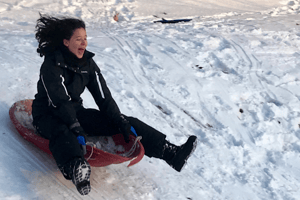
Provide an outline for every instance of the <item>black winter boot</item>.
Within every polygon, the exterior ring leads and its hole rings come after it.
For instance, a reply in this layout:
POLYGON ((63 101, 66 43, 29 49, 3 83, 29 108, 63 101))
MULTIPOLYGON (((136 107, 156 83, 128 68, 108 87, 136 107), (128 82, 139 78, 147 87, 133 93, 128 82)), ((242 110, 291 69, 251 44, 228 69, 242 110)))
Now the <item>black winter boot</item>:
POLYGON ((83 158, 81 158, 77 157, 70 162, 66 164, 63 166, 59 166, 60 169, 62 173, 66 179, 71 180, 76 187, 78 191, 81 195, 86 195, 91 191, 90 180, 91 168, 88 162, 83 158))
POLYGON ((76 160, 73 170, 72 181, 73 183, 76 187, 78 191, 81 195, 86 195, 91 191, 90 180, 91 168, 88 162, 84 159, 79 158, 81 159, 76 160))
POLYGON ((197 144, 197 137, 195 136, 190 136, 185 144, 181 145, 182 146, 177 146, 165 140, 165 142, 163 150, 163 154, 162 159, 166 161, 169 165, 177 171, 180 172, 186 163, 188 159, 195 149, 197 144))

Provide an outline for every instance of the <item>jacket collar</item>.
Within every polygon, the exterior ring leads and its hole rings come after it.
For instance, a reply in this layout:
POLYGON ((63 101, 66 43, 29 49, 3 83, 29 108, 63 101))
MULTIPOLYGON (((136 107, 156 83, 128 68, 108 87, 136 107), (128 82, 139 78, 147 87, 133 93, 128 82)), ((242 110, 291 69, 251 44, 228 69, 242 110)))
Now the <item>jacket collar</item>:
MULTIPOLYGON (((80 72, 79 69, 79 67, 73 68, 75 67, 72 67, 67 64, 66 63, 63 55, 62 50, 58 49, 54 52, 55 57, 56 65, 57 66, 64 68, 66 68, 72 71, 76 72, 80 72)), ((94 57, 95 54, 87 50, 86 49, 83 56, 86 57, 87 62, 93 57, 94 57)))

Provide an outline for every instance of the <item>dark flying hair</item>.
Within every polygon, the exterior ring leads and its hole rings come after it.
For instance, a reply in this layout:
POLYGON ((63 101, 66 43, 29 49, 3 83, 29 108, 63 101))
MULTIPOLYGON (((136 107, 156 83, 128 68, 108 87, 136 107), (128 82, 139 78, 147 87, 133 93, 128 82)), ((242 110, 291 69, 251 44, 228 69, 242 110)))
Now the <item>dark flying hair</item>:
POLYGON ((54 51, 56 49, 61 45, 63 44, 63 39, 65 39, 69 40, 73 34, 76 29, 81 28, 85 28, 86 27, 84 21, 81 20, 76 18, 58 18, 47 15, 44 15, 40 14, 40 18, 37 21, 36 28, 36 32, 35 36, 38 42, 38 47, 37 51, 40 55, 42 57, 48 52, 54 51))

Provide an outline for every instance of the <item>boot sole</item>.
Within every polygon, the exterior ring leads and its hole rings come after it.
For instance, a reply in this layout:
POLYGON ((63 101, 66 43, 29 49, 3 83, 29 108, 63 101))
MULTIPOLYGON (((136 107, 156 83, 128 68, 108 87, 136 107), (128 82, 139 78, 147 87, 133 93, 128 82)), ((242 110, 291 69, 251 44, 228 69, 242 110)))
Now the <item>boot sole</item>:
POLYGON ((87 161, 85 161, 86 162, 85 164, 81 164, 75 169, 74 170, 72 179, 73 184, 75 185, 78 191, 81 195, 86 195, 91 191, 90 180, 91 169, 87 161))
POLYGON ((86 181, 81 181, 83 182, 78 183, 76 187, 78 191, 81 195, 85 195, 89 194, 89 193, 91 190, 90 182, 85 180, 86 181))

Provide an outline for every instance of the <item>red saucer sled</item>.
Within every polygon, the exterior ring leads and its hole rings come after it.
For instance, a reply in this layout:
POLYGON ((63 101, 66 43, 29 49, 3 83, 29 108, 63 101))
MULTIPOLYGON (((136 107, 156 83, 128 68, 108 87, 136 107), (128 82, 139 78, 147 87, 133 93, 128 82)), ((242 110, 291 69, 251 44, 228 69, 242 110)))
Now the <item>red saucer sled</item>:
MULTIPOLYGON (((91 137, 87 137, 87 142, 85 158, 87 159, 91 166, 96 167, 101 167, 106 166, 112 164, 119 164, 130 160, 129 167, 139 162, 143 157, 145 152, 143 146, 139 140, 142 138, 130 135, 130 142, 128 143, 125 142, 122 134, 118 134, 111 137, 103 136, 91 137)), ((15 127, 22 137, 35 145, 46 153, 51 154, 49 147, 49 140, 42 138, 35 130, 32 124, 32 118, 31 111, 32 99, 28 99, 19 101, 13 104, 9 111, 10 118, 15 127)))

